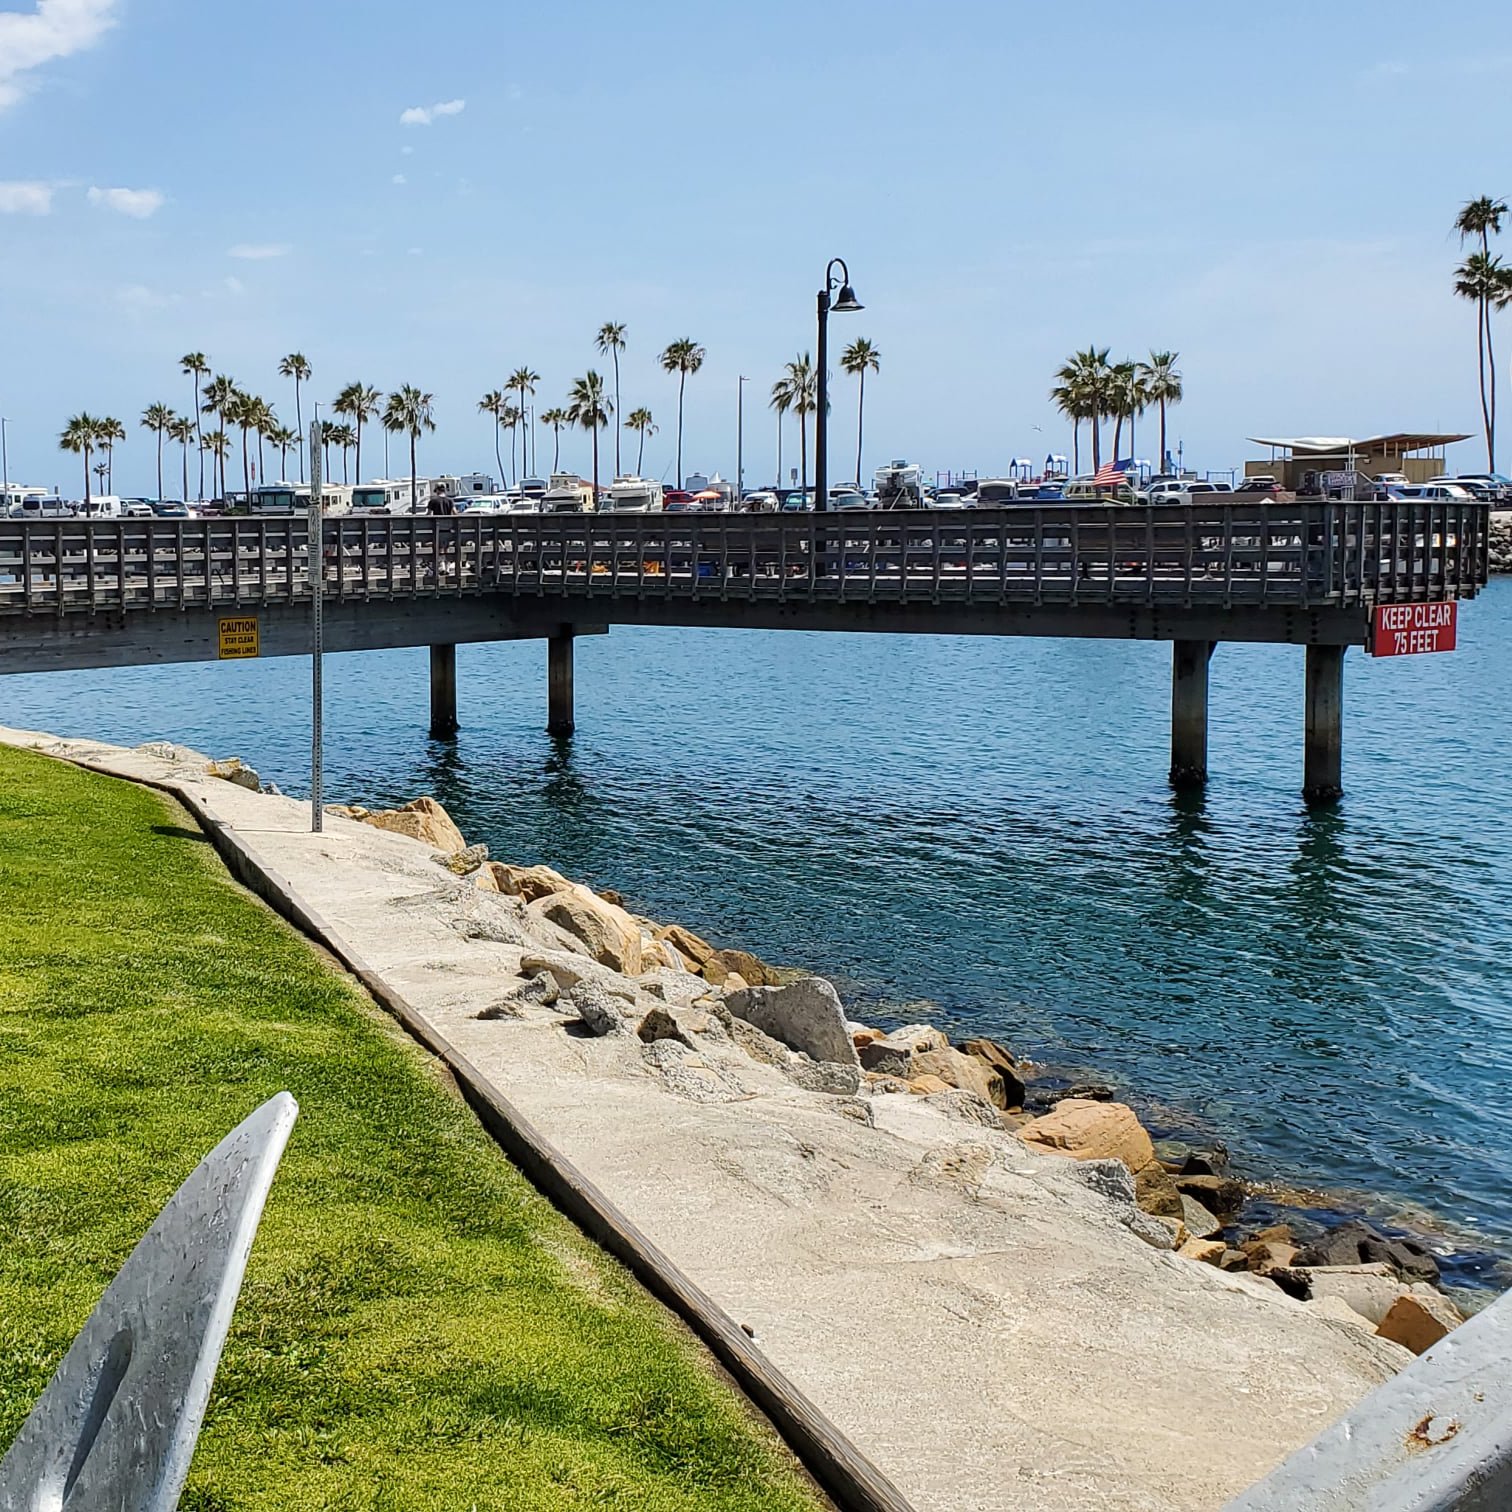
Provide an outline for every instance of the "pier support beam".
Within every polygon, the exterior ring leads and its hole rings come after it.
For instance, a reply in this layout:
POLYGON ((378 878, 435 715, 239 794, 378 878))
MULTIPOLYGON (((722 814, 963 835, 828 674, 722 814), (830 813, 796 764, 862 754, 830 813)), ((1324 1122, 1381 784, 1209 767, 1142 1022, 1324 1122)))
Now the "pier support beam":
POLYGON ((1344 645, 1309 645, 1306 649, 1304 799, 1310 803, 1330 802, 1342 797, 1342 734, 1344 645))
POLYGON ((564 629, 548 637, 548 714, 547 733, 554 735, 571 735, 574 729, 574 636, 572 631, 564 629))
POLYGON ((1178 640, 1173 642, 1170 783, 1179 790, 1200 789, 1207 781, 1209 679, 1209 663, 1217 642, 1206 640, 1178 640))
POLYGON ((453 736, 458 732, 456 678, 456 649, 454 643, 430 646, 430 737, 436 739, 445 739, 453 736))

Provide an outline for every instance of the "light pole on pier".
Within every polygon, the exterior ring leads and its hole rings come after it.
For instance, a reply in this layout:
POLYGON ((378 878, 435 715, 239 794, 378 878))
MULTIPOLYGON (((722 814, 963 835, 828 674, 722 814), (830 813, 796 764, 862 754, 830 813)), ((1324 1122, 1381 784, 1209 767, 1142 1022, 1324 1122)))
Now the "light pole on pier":
POLYGON ((8 500, 9 487, 8 466, 8 454, 6 432, 8 425, 8 419, 0 415, 0 506, 4 506, 2 512, 8 512, 9 505, 8 500))
POLYGON ((815 510, 827 510, 827 323, 829 312, 844 313, 860 311, 863 307, 857 299, 849 278, 848 268, 843 259, 836 257, 829 262, 817 302, 817 357, 815 455, 815 510), (837 288, 839 292, 832 305, 831 295, 837 288), (834 277, 837 265, 840 271, 840 278, 834 277))
POLYGON ((743 390, 746 383, 750 381, 745 375, 739 375, 738 380, 737 430, 737 474, 735 498, 735 508, 739 509, 743 496, 743 390))

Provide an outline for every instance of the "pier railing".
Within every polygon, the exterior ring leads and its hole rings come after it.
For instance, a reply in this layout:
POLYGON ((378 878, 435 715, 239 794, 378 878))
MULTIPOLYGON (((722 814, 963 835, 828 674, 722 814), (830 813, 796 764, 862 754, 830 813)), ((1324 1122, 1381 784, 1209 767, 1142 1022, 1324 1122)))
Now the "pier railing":
MULTIPOLYGON (((351 516, 325 521, 322 557, 326 599, 353 600, 481 594, 543 597, 882 603, 1339 607, 1469 597, 1486 582, 1490 507, 1482 504, 1397 502, 1134 507, 1024 506, 969 510, 780 515, 585 514, 424 517, 351 516)), ((305 516, 239 519, 0 521, 0 615, 241 608, 308 600, 311 589, 309 529, 305 516)))

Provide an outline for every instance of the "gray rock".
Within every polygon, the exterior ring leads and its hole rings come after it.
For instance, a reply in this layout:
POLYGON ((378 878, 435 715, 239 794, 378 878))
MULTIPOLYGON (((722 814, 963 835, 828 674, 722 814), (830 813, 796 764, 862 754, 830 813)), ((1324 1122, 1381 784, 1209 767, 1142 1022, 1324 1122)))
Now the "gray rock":
POLYGON ((487 1021, 521 1017, 521 1005, 513 996, 508 996, 484 1007, 471 1016, 476 1020, 487 1021))
POLYGON ((843 1066, 832 1062, 816 1061, 795 1052, 790 1052, 787 1061, 780 1067, 794 1084, 805 1090, 854 1098, 859 1090, 861 1073, 857 1067, 843 1066))
POLYGON ((1064 1174, 1070 1179, 1106 1197, 1122 1207, 1132 1208, 1136 1207, 1136 1189, 1133 1175, 1122 1161, 1114 1159, 1103 1159, 1071 1162, 1064 1169, 1064 1174))
POLYGON ((862 1045, 858 1053, 859 1064, 866 1071, 900 1078, 906 1080, 912 1076, 913 1051, 906 1046, 895 1044, 884 1038, 862 1045))
POLYGON ((601 987, 586 981, 579 981, 569 992, 568 999, 587 1028, 597 1036, 628 1033, 628 1023, 620 1004, 601 987))
POLYGON ((750 1095, 733 1076, 720 1067, 710 1065, 679 1040, 663 1039, 643 1046, 642 1060, 658 1075, 668 1090, 687 1100, 700 1103, 723 1103, 746 1099, 750 1095))
POLYGON ((857 1053, 846 1027, 846 1020, 834 987, 823 978, 809 977, 781 987, 751 987, 727 996, 729 1011, 795 1050, 809 1054, 815 1061, 827 1061, 860 1068, 857 1053))
POLYGON ((1175 1235, 1172 1228, 1134 1206, 1121 1215, 1121 1220, 1137 1237, 1158 1250, 1171 1251, 1177 1247, 1175 1235))
POLYGON ((530 951, 522 957, 520 972, 527 974, 544 971, 552 976, 560 990, 569 993, 581 983, 590 984, 613 996, 632 1002, 636 1000, 636 986, 621 975, 587 957, 564 951, 530 951))
POLYGON ((1388 1239, 1364 1221, 1352 1220, 1327 1233, 1299 1253, 1295 1263, 1300 1267, 1352 1265, 1373 1262, 1385 1262, 1406 1280, 1434 1283, 1440 1274, 1437 1261, 1425 1247, 1409 1239, 1388 1239))
POLYGON ((465 876, 476 872, 488 858, 489 854, 487 845, 481 842, 450 853, 436 852, 431 855, 432 861, 443 866, 449 871, 458 876, 465 876))
POLYGON ((683 1033, 674 1017, 663 1007, 654 1007, 646 1013, 638 1026, 637 1035, 646 1044, 670 1040, 686 1045, 692 1044, 683 1033))
POLYGON ((944 1113, 954 1119, 1001 1131, 1002 1125, 995 1108, 978 1093, 967 1090, 953 1089, 948 1091, 929 1094, 922 1098, 923 1103, 944 1113))
POLYGON ((1194 1198, 1183 1194, 1181 1198, 1182 1216, 1188 1230, 1193 1237, 1200 1239, 1211 1238, 1221 1231, 1222 1225, 1216 1217, 1194 1198))

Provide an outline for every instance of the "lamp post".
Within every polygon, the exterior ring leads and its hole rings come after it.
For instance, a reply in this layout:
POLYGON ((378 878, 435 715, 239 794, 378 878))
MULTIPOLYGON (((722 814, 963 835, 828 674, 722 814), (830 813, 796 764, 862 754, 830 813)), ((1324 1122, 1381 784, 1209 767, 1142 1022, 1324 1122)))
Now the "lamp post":
POLYGON ((737 430, 737 475, 735 501, 735 508, 739 510, 743 497, 743 393, 744 385, 751 380, 741 374, 738 378, 737 430))
POLYGON ((9 491, 8 460, 6 433, 8 422, 7 417, 0 416, 0 514, 8 513, 9 504, 8 497, 9 491))
POLYGON ((828 508, 827 489, 827 318, 832 309, 837 313, 855 312, 864 308, 857 299, 849 279, 848 268, 843 259, 834 257, 827 266, 824 283, 818 294, 817 307, 817 355, 815 461, 815 510, 824 510, 828 508), (838 288, 838 295, 832 305, 831 292, 838 288), (834 271, 838 265, 840 277, 836 279, 834 271))

